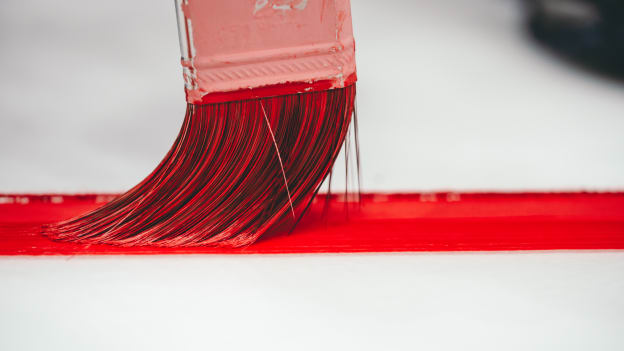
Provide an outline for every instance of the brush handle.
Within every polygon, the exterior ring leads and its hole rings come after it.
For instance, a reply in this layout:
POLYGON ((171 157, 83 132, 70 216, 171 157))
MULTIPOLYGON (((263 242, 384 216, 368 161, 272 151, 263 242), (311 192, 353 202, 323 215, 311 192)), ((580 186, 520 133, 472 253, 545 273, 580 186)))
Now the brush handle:
POLYGON ((339 88, 353 84, 356 79, 354 44, 349 0, 176 0, 176 5, 185 89, 188 102, 196 104, 219 102, 339 88))

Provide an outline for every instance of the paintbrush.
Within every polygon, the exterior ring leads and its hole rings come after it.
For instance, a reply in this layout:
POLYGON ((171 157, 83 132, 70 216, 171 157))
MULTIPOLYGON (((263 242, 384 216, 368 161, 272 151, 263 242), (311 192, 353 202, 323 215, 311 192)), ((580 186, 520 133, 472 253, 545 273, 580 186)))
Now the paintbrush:
POLYGON ((251 244, 277 222, 289 215, 295 221, 300 218, 332 168, 350 127, 354 109, 356 72, 349 0, 308 1, 304 0, 177 0, 176 5, 187 107, 182 128, 172 148, 155 170, 135 187, 101 207, 75 218, 43 227, 44 233, 53 239, 70 241, 121 245, 184 246, 214 245, 235 247, 251 244))

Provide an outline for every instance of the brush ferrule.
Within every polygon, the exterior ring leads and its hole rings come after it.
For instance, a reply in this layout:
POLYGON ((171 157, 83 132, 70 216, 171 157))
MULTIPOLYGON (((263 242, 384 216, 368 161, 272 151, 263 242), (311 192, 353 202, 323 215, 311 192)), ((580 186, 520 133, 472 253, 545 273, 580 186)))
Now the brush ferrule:
POLYGON ((186 0, 177 0, 178 20, 183 71, 188 102, 196 104, 264 97, 345 87, 353 83, 356 78, 354 47, 349 0, 186 0))

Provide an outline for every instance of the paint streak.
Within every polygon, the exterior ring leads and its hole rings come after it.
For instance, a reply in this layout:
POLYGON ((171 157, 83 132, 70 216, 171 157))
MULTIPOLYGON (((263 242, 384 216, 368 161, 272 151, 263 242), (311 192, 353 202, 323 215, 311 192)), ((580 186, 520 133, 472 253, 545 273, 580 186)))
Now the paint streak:
POLYGON ((274 10, 281 11, 299 10, 300 11, 305 9, 307 5, 308 0, 273 0, 272 1, 266 0, 257 0, 255 4, 253 13, 254 15, 261 10, 265 8, 270 4, 270 8, 274 10))
POLYGON ((269 2, 268 0, 257 0, 255 4, 254 10, 253 13, 254 15, 259 11, 265 7, 269 2))
POLYGON ((52 241, 40 234, 39 225, 71 217, 97 207, 111 198, 111 194, 73 195, 56 194, 46 195, 0 195, 0 255, 79 255, 94 254, 111 255, 134 254, 266 254, 280 253, 448 251, 590 249, 624 249, 624 193, 449 193, 382 194, 363 194, 361 206, 344 202, 344 196, 332 196, 327 209, 325 195, 318 196, 294 233, 288 234, 290 220, 274 227, 269 235, 252 245, 242 248, 189 247, 185 248, 125 247, 59 242, 52 241), (350 206, 348 219, 344 211, 346 204, 350 206))
POLYGON ((304 10, 306 8, 308 1, 309 0, 300 0, 299 2, 293 5, 292 5, 294 9, 300 10, 304 10))

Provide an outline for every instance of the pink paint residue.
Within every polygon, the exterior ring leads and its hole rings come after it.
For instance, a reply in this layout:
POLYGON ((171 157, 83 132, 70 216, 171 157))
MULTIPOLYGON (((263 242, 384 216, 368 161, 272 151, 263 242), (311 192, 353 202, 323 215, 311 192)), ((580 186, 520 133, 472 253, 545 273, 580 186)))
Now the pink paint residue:
MULTIPOLYGON (((211 99, 206 96, 225 96, 221 93, 283 85, 303 87, 304 91, 317 90, 319 86, 336 88, 348 86, 355 81, 355 52, 349 0, 243 0, 239 1, 223 0, 180 0, 179 11, 180 38, 183 55, 182 61, 186 86, 187 100, 192 103, 201 103, 211 99), (325 82, 320 85, 314 82, 325 82)), ((280 93, 279 89, 262 89, 257 97, 266 97, 266 92, 280 93)))

